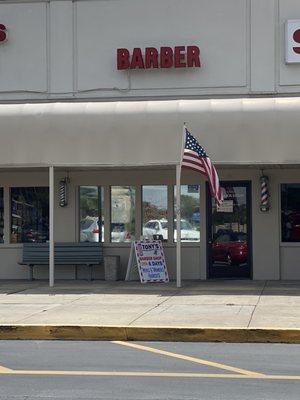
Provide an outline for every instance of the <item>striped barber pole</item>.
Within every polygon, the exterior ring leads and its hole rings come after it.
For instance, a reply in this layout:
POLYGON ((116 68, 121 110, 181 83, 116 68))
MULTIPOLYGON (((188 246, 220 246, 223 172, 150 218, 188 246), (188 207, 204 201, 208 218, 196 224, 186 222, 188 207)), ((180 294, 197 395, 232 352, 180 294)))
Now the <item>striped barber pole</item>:
POLYGON ((261 197, 260 210, 264 212, 268 211, 270 208, 269 198, 270 198, 268 187, 268 184, 269 180, 267 176, 262 176, 260 177, 261 189, 261 197))

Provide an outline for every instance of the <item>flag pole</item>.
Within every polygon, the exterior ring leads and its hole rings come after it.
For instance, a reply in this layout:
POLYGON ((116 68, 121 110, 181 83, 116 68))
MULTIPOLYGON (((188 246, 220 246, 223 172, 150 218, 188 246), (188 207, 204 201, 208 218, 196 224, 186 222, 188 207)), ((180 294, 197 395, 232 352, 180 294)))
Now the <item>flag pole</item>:
POLYGON ((176 247, 176 283, 178 288, 182 287, 181 286, 181 231, 180 227, 181 217, 181 209, 180 211, 181 206, 180 202, 181 192, 180 182, 181 174, 181 163, 177 165, 176 166, 176 234, 177 238, 176 247))
POLYGON ((178 288, 180 288, 182 284, 181 283, 181 175, 182 159, 184 150, 186 131, 186 125, 184 122, 183 128, 182 139, 182 143, 180 159, 180 163, 176 165, 176 240, 176 283, 178 288))

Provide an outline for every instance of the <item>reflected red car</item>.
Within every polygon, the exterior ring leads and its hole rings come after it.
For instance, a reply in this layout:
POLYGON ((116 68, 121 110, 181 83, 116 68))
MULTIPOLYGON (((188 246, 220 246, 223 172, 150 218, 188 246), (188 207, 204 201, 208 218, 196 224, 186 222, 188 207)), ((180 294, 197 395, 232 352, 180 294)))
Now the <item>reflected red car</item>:
POLYGON ((248 254, 247 238, 247 234, 242 232, 227 231, 224 230, 216 235, 212 244, 212 260, 226 263, 230 266, 242 264, 247 262, 248 254))
POLYGON ((300 240, 300 215, 297 213, 293 213, 295 214, 291 214, 289 220, 287 224, 287 228, 290 227, 290 241, 297 242, 299 242, 300 240))

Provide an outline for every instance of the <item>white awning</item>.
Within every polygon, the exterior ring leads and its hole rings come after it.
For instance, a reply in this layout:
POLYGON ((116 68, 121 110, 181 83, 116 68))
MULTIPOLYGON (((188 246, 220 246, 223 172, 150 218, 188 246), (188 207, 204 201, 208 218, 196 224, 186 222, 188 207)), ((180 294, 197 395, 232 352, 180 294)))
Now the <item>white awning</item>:
POLYGON ((187 122, 189 130, 195 135, 215 163, 222 164, 300 164, 300 98, 258 98, 236 99, 115 102, 107 102, 20 104, 0 104, 0 166, 115 166, 173 165, 179 162, 183 121, 187 122))

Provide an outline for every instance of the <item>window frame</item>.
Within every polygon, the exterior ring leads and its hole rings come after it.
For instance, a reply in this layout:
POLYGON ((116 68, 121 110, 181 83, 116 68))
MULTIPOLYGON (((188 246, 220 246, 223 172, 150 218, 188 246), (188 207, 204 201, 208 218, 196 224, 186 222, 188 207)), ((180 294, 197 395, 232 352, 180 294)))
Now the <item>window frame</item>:
MULTIPOLYGON (((101 240, 102 238, 102 216, 104 216, 104 213, 102 209, 102 203, 104 209, 104 193, 105 193, 103 185, 87 185, 81 184, 83 185, 78 185, 78 191, 77 195, 78 199, 78 228, 76 229, 78 237, 78 238, 77 242, 81 243, 85 243, 80 241, 81 231, 80 227, 81 221, 81 191, 81 187, 95 187, 97 188, 98 196, 97 208, 98 208, 97 212, 98 216, 98 222, 99 232, 101 232, 101 240), (99 221, 101 221, 101 226, 99 226, 99 221)), ((103 240, 96 242, 97 243, 104 243, 105 241, 105 220, 103 220, 103 240)))
POLYGON ((298 241, 283 241, 282 234, 283 229, 282 222, 282 205, 283 207, 282 200, 282 186, 285 185, 299 185, 300 187, 300 181, 291 181, 287 180, 283 181, 280 180, 278 186, 278 202, 279 206, 278 210, 279 226, 279 239, 280 247, 300 247, 300 240, 298 241))
MULTIPOLYGON (((3 241, 0 241, 0 246, 5 244, 5 211, 5 190, 4 186, 0 186, 0 191, 2 191, 2 203, 3 207, 2 214, 2 220, 3 226, 2 224, 3 236, 3 241)), ((0 219, 0 224, 1 222, 1 217, 0 219)))
MULTIPOLYGON (((167 201, 166 202, 167 223, 167 235, 168 235, 167 239, 163 241, 163 245, 168 244, 173 244, 173 243, 170 239, 170 227, 169 218, 173 216, 173 212, 169 209, 170 207, 170 187, 174 186, 173 185, 167 184, 160 184, 162 183, 154 184, 150 184, 146 183, 141 185, 141 202, 140 206, 141 212, 141 218, 140 223, 141 235, 143 236, 144 221, 143 220, 144 213, 143 212, 143 196, 144 190, 143 190, 145 186, 152 186, 150 187, 157 186, 162 186, 166 188, 167 201)), ((174 198, 171 198, 173 205, 173 202, 174 198)), ((155 223, 154 221, 158 222, 155 220, 153 220, 153 223, 155 223)), ((152 219, 147 222, 147 223, 151 221, 152 221, 152 219)))
MULTIPOLYGON (((198 208, 200 216, 200 219, 198 225, 200 235, 200 239, 196 241, 189 241, 181 240, 181 245, 190 246, 190 247, 200 245, 201 241, 201 211, 200 213, 201 207, 201 185, 199 184, 196 185, 195 183, 191 184, 187 183, 181 183, 180 187, 185 186, 198 186, 198 195, 199 195, 197 208, 198 208)), ((173 198, 172 196, 173 217, 174 223, 171 227, 172 231, 172 240, 170 237, 170 242, 176 245, 177 241, 175 239, 176 223, 175 225, 176 213, 175 209, 176 205, 176 185, 172 185, 173 193, 172 191, 173 198)), ((181 191, 181 195, 182 197, 182 193, 181 191)), ((181 202, 181 206, 182 208, 182 204, 181 202)))
MULTIPOLYGON (((117 247, 126 247, 131 246, 131 243, 135 240, 139 240, 138 235, 139 233, 137 229, 137 224, 138 212, 137 214, 138 194, 137 185, 135 184, 123 184, 125 185, 118 184, 108 185, 109 207, 109 216, 108 227, 109 225, 108 235, 109 241, 104 243, 117 247), (134 189, 134 238, 129 241, 112 241, 112 234, 111 225, 115 222, 112 222, 112 188, 114 188, 115 187, 130 187, 134 189)), ((117 222, 114 224, 118 224, 117 222)))
MULTIPOLYGON (((111 242, 111 229, 112 197, 111 188, 116 187, 129 186, 135 189, 135 240, 140 240, 140 237, 143 233, 143 188, 149 186, 161 186, 165 187, 167 199, 166 203, 166 207, 168 222, 168 240, 164 241, 163 245, 169 248, 177 247, 173 235, 173 225, 169 222, 175 218, 174 209, 175 202, 174 189, 174 183, 149 183, 147 182, 143 184, 139 183, 133 184, 127 183, 123 185, 118 182, 111 185, 87 184, 80 182, 77 186, 77 224, 76 233, 78 242, 80 242, 80 187, 85 186, 92 186, 100 188, 102 191, 102 195, 98 197, 98 200, 101 213, 100 218, 104 217, 104 235, 102 244, 108 247, 119 247, 123 248, 130 247, 132 242, 128 241, 122 242, 111 242), (103 201, 102 206, 102 210, 101 207, 101 201, 103 201)), ((181 241, 181 245, 185 247, 199 247, 202 240, 198 241, 181 241)), ((201 195, 202 185, 198 183, 199 189, 199 210, 201 210, 201 195)), ((199 230, 201 230, 201 221, 199 224, 199 230)), ((185 183, 181 185, 189 185, 185 183)))
MULTIPOLYGON (((40 189, 38 188, 48 189, 48 238, 46 241, 40 242, 35 242, 38 243, 45 243, 49 242, 50 234, 49 227, 50 229, 49 223, 50 225, 50 212, 49 208, 50 202, 50 190, 49 185, 35 185, 29 184, 31 185, 12 185, 7 188, 8 192, 8 212, 9 210, 8 219, 8 225, 7 230, 8 236, 7 240, 0 244, 1 245, 7 245, 19 247, 19 246, 23 246, 24 243, 31 243, 29 242, 12 242, 12 237, 11 239, 12 231, 12 193, 13 189, 26 189, 33 188, 40 189)), ((4 233, 5 231, 5 218, 4 216, 4 233)), ((5 199, 5 195, 3 189, 3 199, 5 199)))

